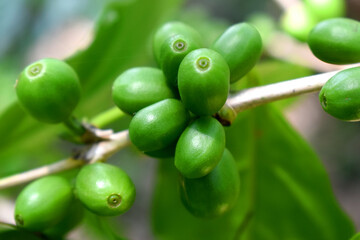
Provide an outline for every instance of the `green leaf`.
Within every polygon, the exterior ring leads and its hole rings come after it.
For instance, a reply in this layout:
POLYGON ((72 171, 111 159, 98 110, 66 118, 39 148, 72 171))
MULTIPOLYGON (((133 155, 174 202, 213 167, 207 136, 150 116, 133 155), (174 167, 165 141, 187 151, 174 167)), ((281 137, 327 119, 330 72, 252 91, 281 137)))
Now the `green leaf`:
POLYGON ((155 30, 164 20, 172 15, 179 6, 182 0, 169 1, 163 0, 155 0, 151 1, 145 0, 131 0, 127 1, 116 1, 112 2, 105 7, 97 21, 95 32, 95 37, 92 43, 87 49, 76 54, 66 61, 73 66, 79 75, 86 95, 92 94, 100 88, 104 86, 111 87, 110 85, 121 72, 128 67, 149 62, 152 58, 152 51, 148 48, 152 34, 155 30))
POLYGON ((354 235, 350 240, 359 240, 360 238, 360 233, 358 233, 354 235))
POLYGON ((331 240, 346 239, 354 235, 354 228, 351 222, 339 206, 333 194, 328 177, 321 163, 313 151, 307 144, 292 128, 284 119, 279 112, 269 106, 265 106, 251 111, 240 113, 233 126, 227 129, 227 146, 233 154, 237 161, 242 182, 240 197, 237 204, 232 211, 217 219, 197 219, 186 212, 179 199, 177 172, 174 168, 172 162, 161 161, 157 175, 157 186, 154 198, 153 209, 153 226, 156 236, 160 239, 213 239, 272 240, 287 239, 298 240, 302 239, 313 240, 331 240))
POLYGON ((91 239, 104 240, 128 240, 124 237, 121 237, 124 235, 124 231, 123 227, 120 223, 117 218, 113 217, 112 218, 99 216, 91 212, 86 209, 84 213, 85 213, 84 220, 84 230, 86 233, 87 237, 91 237, 91 239))

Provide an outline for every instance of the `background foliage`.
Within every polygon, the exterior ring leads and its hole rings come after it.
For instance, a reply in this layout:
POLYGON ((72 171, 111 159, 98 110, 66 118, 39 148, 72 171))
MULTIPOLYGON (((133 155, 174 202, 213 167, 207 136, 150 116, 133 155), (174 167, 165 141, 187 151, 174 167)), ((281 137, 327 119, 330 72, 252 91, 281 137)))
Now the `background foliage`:
MULTIPOLYGON (((235 156, 242 182, 241 196, 236 206, 232 211, 218 219, 200 220, 191 216, 181 204, 177 187, 178 176, 171 159, 157 160, 147 158, 133 148, 127 149, 111 158, 109 162, 124 168, 134 180, 137 187, 138 197, 132 209, 124 215, 116 218, 101 218, 87 212, 82 228, 88 231, 87 237, 97 239, 119 239, 123 236, 128 236, 132 239, 150 238, 161 239, 294 239, 334 240, 349 239, 355 232, 354 225, 336 201, 326 172, 319 159, 303 138, 289 125, 282 115, 281 110, 295 103, 293 99, 241 113, 233 126, 227 129, 227 146, 235 156), (149 184, 149 179, 154 179, 154 185, 149 184)), ((127 68, 138 66, 155 66, 151 50, 151 35, 160 24, 169 20, 179 19, 197 28, 209 44, 232 22, 244 20, 253 9, 275 15, 280 11, 272 5, 259 0, 253 1, 226 2, 216 12, 218 16, 188 2, 189 8, 182 0, 93 1, 90 7, 88 1, 82 0, 67 7, 59 1, 17 1, 1 2, 0 9, 1 20, 0 31, 6 31, 10 20, 15 21, 14 28, 0 44, 0 136, 0 178, 67 157, 75 146, 57 137, 66 131, 61 125, 49 126, 36 122, 21 109, 16 100, 13 85, 17 75, 30 60, 23 57, 24 53, 31 51, 38 37, 66 19, 79 16, 96 19, 93 42, 88 47, 67 58, 67 62, 75 68, 79 75, 83 86, 83 97, 75 115, 89 119, 113 105, 111 98, 111 85, 116 76, 127 68), (236 6, 243 11, 240 15, 229 14, 227 21, 222 19, 227 5, 236 6), (14 20, 15 13, 22 18, 14 20), (68 13, 62 16, 56 12, 68 13)), ((264 55, 260 63, 238 88, 271 83, 312 74, 312 70, 289 63, 285 63, 264 55)), ((3 197, 13 200, 22 186, 0 192, 3 197)), ((117 130, 128 128, 128 117, 109 126, 117 130)), ((74 177, 77 169, 63 174, 70 178, 74 177)), ((219 7, 218 1, 209 1, 207 5, 219 7)))

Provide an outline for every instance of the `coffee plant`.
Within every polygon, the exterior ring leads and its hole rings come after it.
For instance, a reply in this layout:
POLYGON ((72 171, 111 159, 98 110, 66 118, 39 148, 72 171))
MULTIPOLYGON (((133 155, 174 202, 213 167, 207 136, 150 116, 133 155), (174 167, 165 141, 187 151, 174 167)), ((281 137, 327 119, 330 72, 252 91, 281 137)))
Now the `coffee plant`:
MULTIPOLYGON (((269 39, 276 39, 278 30, 270 29, 261 18, 227 25, 217 25, 218 21, 208 16, 173 17, 182 1, 107 1, 96 23, 94 39, 88 47, 63 60, 46 57, 27 65, 14 81, 15 100, 0 110, 1 127, 0 154, 4 168, 1 172, 0 188, 6 195, 16 197, 12 222, 0 222, 0 239, 76 239, 76 232, 88 232, 78 239, 128 239, 127 222, 142 209, 150 207, 152 235, 146 238, 163 239, 206 239, 279 240, 283 239, 330 240, 360 239, 351 220, 342 210, 334 196, 326 171, 312 149, 281 115, 285 105, 266 104, 311 92, 319 92, 319 105, 330 115, 343 121, 360 121, 360 21, 345 17, 345 2, 341 0, 307 0, 292 6, 276 1, 284 7, 281 25, 288 39, 310 50, 320 61, 337 65, 338 70, 312 75, 310 69, 291 64, 278 67, 284 63, 277 62, 278 74, 285 70, 285 77, 266 73, 265 63, 274 61, 267 50, 269 39), (47 158, 45 166, 25 163, 38 158, 47 158), (145 190, 153 192, 151 204, 143 200, 145 190), (142 186, 151 179, 144 173, 154 170, 153 185, 142 186), (13 161, 13 167, 6 168, 7 158, 13 161), (157 167, 156 171, 149 166, 148 161, 157 167)), ((138 229, 142 229, 143 220, 132 224, 138 229)))

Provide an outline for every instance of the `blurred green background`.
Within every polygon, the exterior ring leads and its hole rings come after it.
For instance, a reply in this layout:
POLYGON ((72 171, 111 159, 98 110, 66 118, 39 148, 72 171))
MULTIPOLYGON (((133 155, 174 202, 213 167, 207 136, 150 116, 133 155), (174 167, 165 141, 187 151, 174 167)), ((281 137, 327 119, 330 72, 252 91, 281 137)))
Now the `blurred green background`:
MULTIPOLYGON (((66 59, 79 73, 83 86, 83 98, 74 115, 86 119, 90 119, 99 113, 113 106, 111 98, 111 85, 116 76, 127 68, 138 66, 155 66, 151 51, 151 35, 159 25, 169 20, 181 20, 193 26, 206 36, 205 40, 208 45, 231 24, 242 21, 251 21, 257 26, 265 41, 265 53, 256 70, 264 84, 308 75, 320 71, 324 65, 310 70, 306 65, 302 67, 296 59, 276 59, 271 50, 273 36, 281 31, 279 20, 283 11, 274 1, 268 0, 206 0, 171 0, 138 1, 64 0, 12 0, 14 1, 0 1, 0 133, 0 178, 56 161, 66 157, 78 147, 58 137, 66 130, 60 125, 46 125, 38 123, 30 117, 18 106, 13 88, 16 77, 26 65, 40 58, 51 57, 66 59), (88 50, 80 52, 91 44, 88 50)), ((317 99, 317 94, 309 94, 292 100, 279 102, 273 106, 282 110, 293 125, 318 153, 328 172, 337 198, 341 205, 360 228, 360 207, 357 203, 360 198, 360 125, 356 123, 347 123, 334 119, 323 112, 317 99)), ((114 221, 107 218, 97 218, 89 213, 81 228, 72 234, 71 239, 113 239, 125 232, 130 239, 152 239, 150 220, 151 201, 158 161, 144 156, 131 147, 115 155, 108 161, 125 169, 135 182, 138 194, 134 207, 127 213, 114 221)), ((0 221, 12 221, 13 201, 23 186, 0 191, 0 221)), ((356 0, 348 0, 346 16, 359 19, 360 3, 356 0)), ((126 129, 131 117, 127 117, 108 126, 116 130, 126 129)), ((75 176, 76 170, 64 174, 70 177, 75 176)), ((304 47, 301 43, 294 40, 295 45, 304 47)), ((286 55, 297 55, 289 51, 286 55)))

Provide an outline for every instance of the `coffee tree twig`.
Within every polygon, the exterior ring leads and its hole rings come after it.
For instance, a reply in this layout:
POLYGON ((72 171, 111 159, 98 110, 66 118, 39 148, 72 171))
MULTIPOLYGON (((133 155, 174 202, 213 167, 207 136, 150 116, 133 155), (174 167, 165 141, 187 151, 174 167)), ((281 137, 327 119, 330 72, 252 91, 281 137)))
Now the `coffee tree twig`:
POLYGON ((333 72, 324 73, 281 82, 276 83, 242 90, 233 95, 229 97, 227 101, 227 105, 231 106, 235 111, 236 113, 268 103, 278 100, 300 95, 306 93, 314 92, 319 91, 326 82, 329 79, 333 76, 340 71, 331 71, 333 72))
MULTIPOLYGON (((0 190, 25 183, 44 176, 79 167, 82 165, 92 163, 99 161, 104 161, 112 155, 130 144, 128 129, 120 132, 111 134, 109 136, 106 140, 83 147, 80 151, 73 156, 69 158, 47 165, 11 176, 0 179, 0 190)), ((335 71, 291 80, 242 90, 229 97, 226 104, 234 111, 235 115, 243 111, 268 103, 278 100, 296 96, 301 94, 319 91, 326 81, 339 71, 335 71)))
POLYGON ((78 152, 71 157, 66 159, 61 160, 57 162, 24 172, 0 179, 0 190, 25 183, 44 176, 60 172, 78 167, 85 164, 92 163, 100 161, 104 161, 108 158, 113 154, 122 149, 130 144, 130 141, 128 136, 128 132, 129 131, 125 130, 120 132, 112 134, 108 140, 86 146, 78 152))

